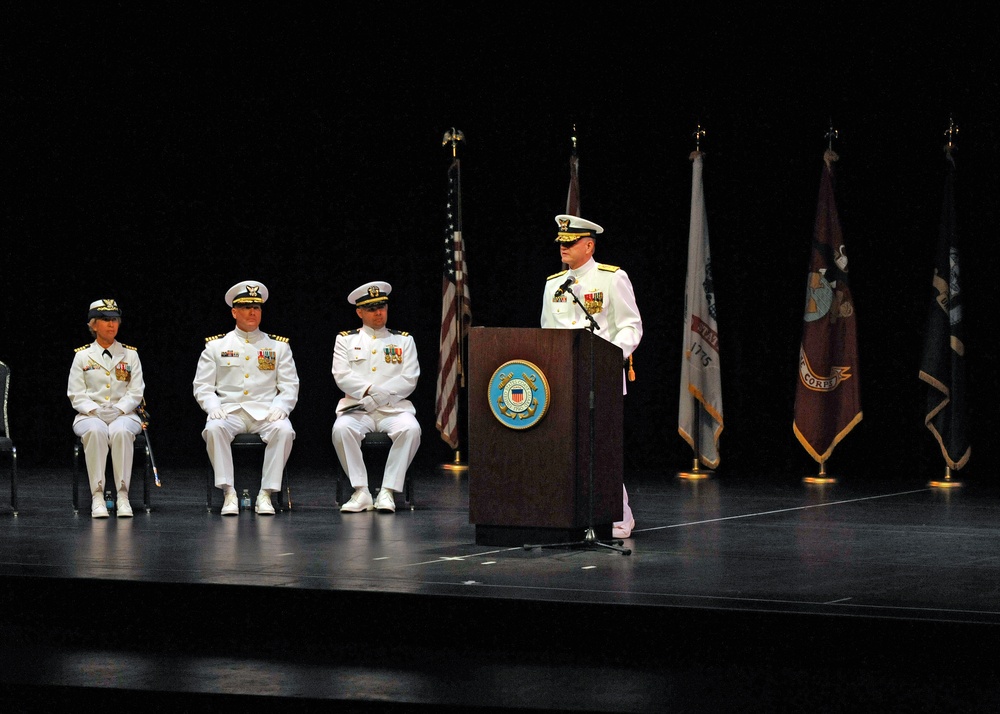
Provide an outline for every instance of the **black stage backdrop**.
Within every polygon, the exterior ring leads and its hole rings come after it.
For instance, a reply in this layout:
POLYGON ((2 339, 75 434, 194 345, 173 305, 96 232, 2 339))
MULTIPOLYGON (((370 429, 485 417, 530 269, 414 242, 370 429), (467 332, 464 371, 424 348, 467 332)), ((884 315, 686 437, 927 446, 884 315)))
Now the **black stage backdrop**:
POLYGON ((557 4, 427 4, 404 12, 395 3, 321 10, 305 5, 3 4, 3 165, 0 359, 11 365, 10 425, 24 465, 69 463, 72 437, 66 379, 74 348, 88 341, 84 315, 91 300, 114 296, 126 315, 118 337, 141 350, 159 468, 209 465, 199 433, 204 419, 190 390, 203 339, 233 327, 223 292, 240 279, 260 279, 271 289, 261 327, 290 339, 302 380, 293 463, 334 468, 330 432, 337 395, 329 373, 334 335, 359 323, 345 295, 372 278, 393 283, 390 326, 415 334, 423 373, 414 399, 425 435, 418 460, 428 466, 454 457, 434 428, 446 171, 451 156, 441 137, 452 127, 460 128, 464 224, 474 325, 537 327, 543 280, 559 268, 553 216, 565 208, 572 126, 578 129, 583 215, 605 226, 597 259, 627 268, 646 324, 626 405, 627 467, 673 472, 690 466, 692 453, 676 432, 694 128, 705 127, 705 189, 719 316, 725 421, 719 475, 788 474, 792 480, 817 470, 792 433, 794 391, 809 252, 827 129, 836 128, 836 188, 859 320, 863 421, 834 452, 828 470, 855 478, 941 476, 945 463, 924 424, 924 388, 917 378, 944 185, 943 133, 954 116, 970 377, 972 458, 963 475, 987 479, 996 460, 997 348, 989 312, 997 258, 997 55, 992 42, 981 42, 997 25, 996 11, 935 13, 921 19, 880 10, 742 16, 723 6, 664 12, 661 5, 633 3, 602 11, 557 4))

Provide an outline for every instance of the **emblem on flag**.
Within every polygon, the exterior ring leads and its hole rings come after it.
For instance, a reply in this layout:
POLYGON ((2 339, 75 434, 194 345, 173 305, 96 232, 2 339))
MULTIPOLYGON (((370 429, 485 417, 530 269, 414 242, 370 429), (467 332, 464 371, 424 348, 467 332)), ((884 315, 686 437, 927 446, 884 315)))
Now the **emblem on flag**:
POLYGON ((538 367, 530 362, 519 360, 512 360, 503 364, 494 372, 489 384, 488 400, 494 416, 507 427, 519 430, 527 429, 537 424, 547 411, 549 400, 549 389, 547 380, 538 367))

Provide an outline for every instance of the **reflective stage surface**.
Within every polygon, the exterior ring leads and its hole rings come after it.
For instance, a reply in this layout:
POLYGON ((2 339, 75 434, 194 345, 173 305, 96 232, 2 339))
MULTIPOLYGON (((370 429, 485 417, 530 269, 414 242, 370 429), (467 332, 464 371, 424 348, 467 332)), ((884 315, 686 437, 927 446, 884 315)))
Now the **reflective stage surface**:
POLYGON ((598 546, 535 548, 477 546, 475 525, 468 522, 468 474, 434 470, 415 474, 413 511, 398 496, 396 514, 340 514, 332 473, 292 472, 292 509, 267 518, 249 513, 227 518, 205 508, 205 471, 162 472, 164 487, 152 491, 151 513, 142 511, 139 483, 133 484, 134 519, 95 520, 73 512, 68 473, 21 469, 19 516, 0 507, 0 579, 7 616, 2 628, 3 688, 16 710, 46 710, 61 702, 135 703, 156 711, 207 711, 213 707, 321 709, 334 704, 342 711, 617 711, 932 710, 995 707, 1000 701, 992 652, 1000 632, 1000 504, 996 487, 971 481, 953 490, 854 475, 829 485, 804 484, 800 476, 682 480, 673 473, 625 475, 637 524, 624 555, 598 546))

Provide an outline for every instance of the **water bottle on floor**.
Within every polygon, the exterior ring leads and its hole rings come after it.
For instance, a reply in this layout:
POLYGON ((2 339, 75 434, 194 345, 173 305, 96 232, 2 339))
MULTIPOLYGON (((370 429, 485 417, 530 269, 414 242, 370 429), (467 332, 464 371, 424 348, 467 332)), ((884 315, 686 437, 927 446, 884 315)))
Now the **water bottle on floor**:
POLYGON ((250 494, 248 489, 243 489, 240 504, 241 502, 241 510, 250 510, 252 507, 252 503, 250 494))

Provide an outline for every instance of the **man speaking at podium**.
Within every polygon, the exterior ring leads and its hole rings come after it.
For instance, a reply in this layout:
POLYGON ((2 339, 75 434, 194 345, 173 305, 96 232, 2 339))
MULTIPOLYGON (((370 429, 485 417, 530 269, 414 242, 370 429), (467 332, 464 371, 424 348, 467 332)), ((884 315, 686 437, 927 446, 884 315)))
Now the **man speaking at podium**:
MULTIPOLYGON (((638 345, 642 336, 642 322, 635 300, 634 291, 627 273, 619 267, 597 263, 594 257, 596 238, 604 229, 599 225, 576 216, 562 214, 555 217, 558 229, 555 241, 558 245, 561 259, 568 269, 549 276, 544 289, 541 316, 541 328, 586 329, 590 323, 575 301, 567 293, 571 290, 579 299, 598 326, 597 335, 619 347, 626 361, 638 345)), ((623 520, 613 524, 613 538, 629 538, 635 525, 633 515, 628 503, 628 496, 623 483, 623 520)), ((623 393, 627 392, 623 374, 623 393)))

